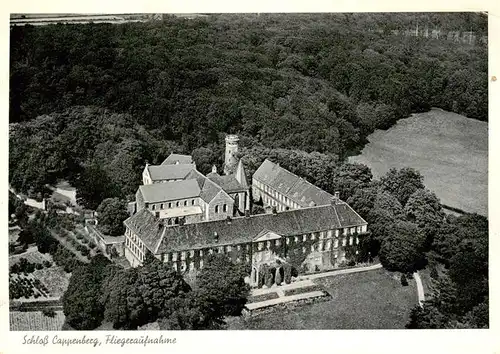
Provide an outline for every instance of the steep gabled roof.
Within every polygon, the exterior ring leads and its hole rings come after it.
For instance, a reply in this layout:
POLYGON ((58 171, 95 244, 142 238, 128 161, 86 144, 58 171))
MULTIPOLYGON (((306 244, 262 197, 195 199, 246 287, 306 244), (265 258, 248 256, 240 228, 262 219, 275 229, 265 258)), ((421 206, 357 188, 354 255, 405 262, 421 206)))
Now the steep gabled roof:
POLYGON ((154 203, 182 199, 191 198, 200 196, 200 188, 195 178, 190 180, 174 181, 163 183, 159 183, 147 185, 142 185, 139 187, 139 191, 142 195, 144 202, 149 203, 154 203))
POLYGON ((193 164, 192 156, 190 155, 186 155, 171 153, 162 163, 162 165, 166 165, 185 164, 193 164))
POLYGON ((151 177, 152 181, 170 180, 181 179, 185 179, 189 172, 196 168, 194 164, 183 164, 181 165, 148 165, 147 168, 151 177))
POLYGON ((245 187, 240 184, 233 175, 229 175, 221 176, 217 174, 211 173, 207 175, 207 178, 218 185, 227 193, 231 193, 244 192, 248 190, 248 187, 245 187))
POLYGON ((266 159, 257 170, 252 177, 267 185, 295 202, 302 207, 307 207, 330 204, 334 197, 327 192, 315 186, 309 182, 274 163, 267 159, 266 159))
POLYGON ((299 209, 286 211, 275 214, 266 214, 235 218, 230 221, 222 220, 188 224, 181 226, 161 226, 148 210, 143 209, 125 221, 125 225, 129 226, 143 241, 152 252, 156 254, 173 251, 177 251, 232 244, 252 242, 254 238, 269 231, 283 236, 299 235, 318 231, 348 227, 366 225, 366 221, 361 218, 345 202, 339 202, 338 204, 299 209), (342 214, 342 219, 336 216, 342 214), (217 235, 217 239, 213 236, 217 235))

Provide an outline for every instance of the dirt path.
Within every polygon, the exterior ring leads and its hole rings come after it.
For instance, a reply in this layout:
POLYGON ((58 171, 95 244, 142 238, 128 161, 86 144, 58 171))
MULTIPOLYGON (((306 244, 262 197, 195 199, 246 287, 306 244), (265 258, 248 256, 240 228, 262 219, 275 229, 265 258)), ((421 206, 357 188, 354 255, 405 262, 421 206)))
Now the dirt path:
POLYGON ((423 286, 421 279, 421 278, 418 272, 415 272, 414 274, 414 278, 416 282, 417 287, 417 291, 419 303, 420 307, 421 306, 423 305, 423 301, 425 301, 425 296, 423 286))

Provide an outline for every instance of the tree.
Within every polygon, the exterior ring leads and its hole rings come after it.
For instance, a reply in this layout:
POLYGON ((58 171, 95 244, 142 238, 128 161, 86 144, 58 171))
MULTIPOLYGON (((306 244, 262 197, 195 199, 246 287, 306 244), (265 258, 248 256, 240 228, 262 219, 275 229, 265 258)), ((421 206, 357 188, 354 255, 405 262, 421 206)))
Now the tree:
POLYGON ((424 265, 424 255, 422 252, 424 241, 423 237, 420 233, 416 225, 409 222, 399 221, 392 226, 387 236, 382 242, 379 254, 381 264, 387 269, 391 271, 399 271, 405 273, 412 273, 424 265))
POLYGON ((129 217, 126 207, 126 202, 117 198, 107 198, 102 201, 99 205, 97 209, 98 220, 98 224, 103 233, 112 236, 119 236, 124 234, 125 229, 123 223, 123 221, 129 217))
POLYGON ((345 163, 338 168, 335 174, 334 181, 334 185, 333 189, 340 192, 340 198, 344 200, 355 194, 356 191, 369 186, 373 176, 369 167, 363 164, 355 163, 345 163))
POLYGON ((114 328, 133 329, 162 317, 168 316, 171 312, 170 304, 172 299, 185 296, 191 289, 181 276, 164 263, 160 262, 149 262, 143 266, 124 270, 120 270, 113 274, 103 286, 101 301, 104 306, 104 318, 113 323, 114 328))
POLYGON ((197 170, 198 170, 205 175, 211 172, 212 166, 217 165, 219 161, 218 157, 213 150, 205 147, 200 147, 192 151, 192 157, 196 165, 197 170))
POLYGON ((408 200, 407 204, 405 206, 404 211, 408 220, 415 223, 422 228, 426 226, 437 228, 443 223, 444 214, 439 200, 434 193, 426 189, 419 189, 412 194, 408 200))
POLYGON ((411 196, 411 195, 419 189, 424 189, 423 180, 423 176, 419 172, 412 168, 403 168, 399 170, 392 168, 381 178, 382 188, 395 196, 403 207, 411 196))
POLYGON ((85 167, 75 184, 77 201, 80 204, 91 210, 95 210, 103 200, 116 195, 115 187, 102 167, 99 164, 95 163, 85 167))
POLYGON ((244 281, 245 274, 241 266, 232 263, 225 255, 215 254, 208 258, 206 264, 197 277, 196 295, 201 305, 203 311, 212 323, 223 323, 223 318, 227 316, 239 316, 246 304, 250 289, 248 284, 244 281))
POLYGON ((100 300, 101 294, 101 285, 110 271, 111 264, 107 258, 98 255, 94 257, 88 265, 77 267, 72 273, 68 287, 63 296, 62 300, 64 313, 66 317, 66 322, 72 327, 78 330, 91 330, 97 328, 101 323, 104 317, 104 308, 100 300))

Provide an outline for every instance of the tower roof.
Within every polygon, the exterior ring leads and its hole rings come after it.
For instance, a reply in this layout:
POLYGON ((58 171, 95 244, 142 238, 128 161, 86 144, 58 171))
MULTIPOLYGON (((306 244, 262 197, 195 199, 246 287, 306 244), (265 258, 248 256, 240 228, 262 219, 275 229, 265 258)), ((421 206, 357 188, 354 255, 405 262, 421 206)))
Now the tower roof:
POLYGON ((248 182, 247 184, 246 176, 243 164, 240 158, 235 174, 235 178, 240 184, 242 186, 246 188, 248 187, 248 182))

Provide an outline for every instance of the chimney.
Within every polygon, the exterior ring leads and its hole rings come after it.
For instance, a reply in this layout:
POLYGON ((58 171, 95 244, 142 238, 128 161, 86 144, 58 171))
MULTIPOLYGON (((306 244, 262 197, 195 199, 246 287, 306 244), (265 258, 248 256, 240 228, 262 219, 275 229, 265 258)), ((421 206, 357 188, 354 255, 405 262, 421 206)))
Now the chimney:
POLYGON ((338 201, 340 199, 339 194, 340 194, 339 191, 335 191, 334 196, 335 196, 335 200, 338 201))

